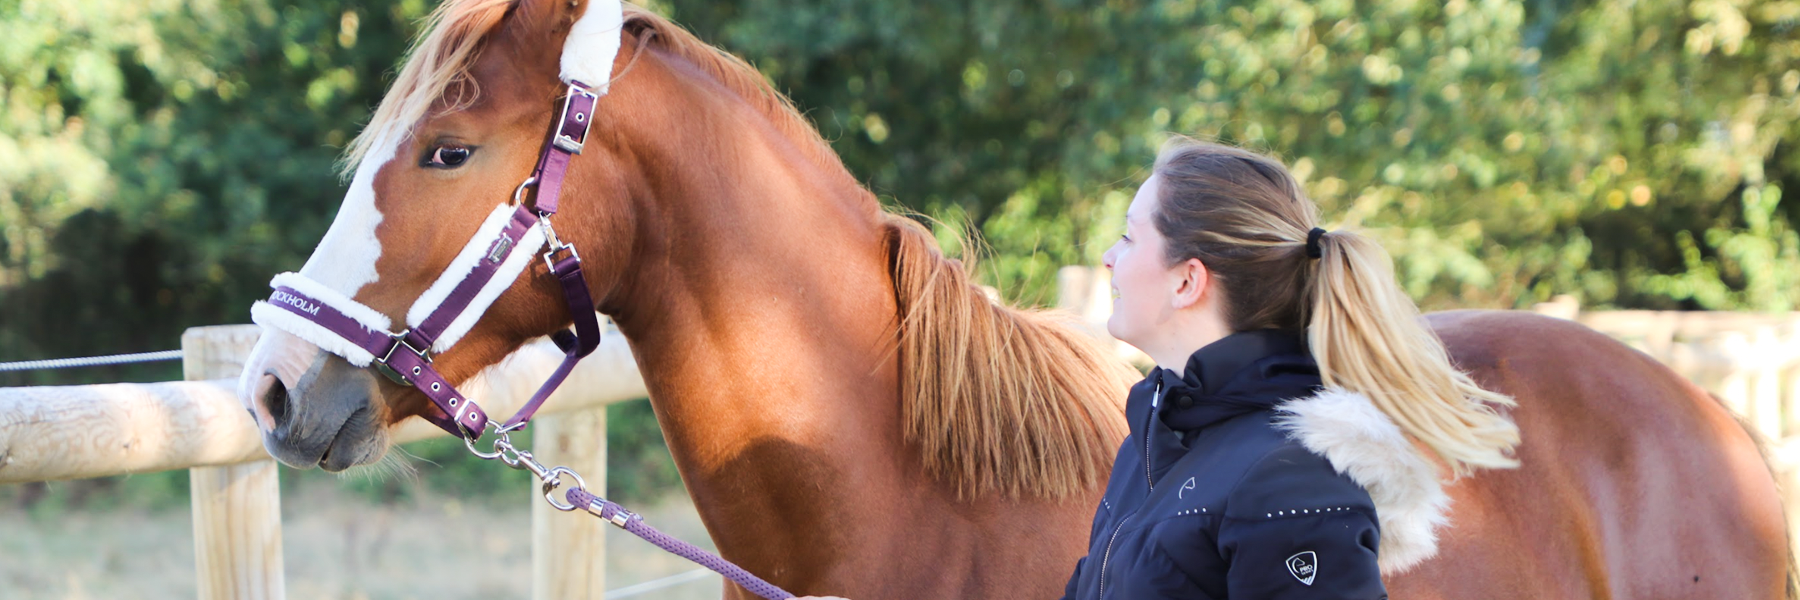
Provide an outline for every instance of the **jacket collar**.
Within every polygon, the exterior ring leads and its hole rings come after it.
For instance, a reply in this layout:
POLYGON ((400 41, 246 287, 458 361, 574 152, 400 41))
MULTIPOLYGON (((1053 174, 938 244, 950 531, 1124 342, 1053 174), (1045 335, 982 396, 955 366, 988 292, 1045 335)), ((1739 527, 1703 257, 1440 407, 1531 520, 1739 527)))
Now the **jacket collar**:
POLYGON ((1261 329, 1234 333, 1206 345, 1190 356, 1185 366, 1183 375, 1177 376, 1173 371, 1159 367, 1155 370, 1163 377, 1166 390, 1178 386, 1194 389, 1206 394, 1217 394, 1242 370, 1256 361, 1276 354, 1308 354, 1305 343, 1297 334, 1273 329, 1261 329))
POLYGON ((1163 423, 1173 430, 1185 432, 1196 430, 1243 414, 1270 409, 1279 401, 1312 395, 1321 384, 1316 367, 1302 338, 1293 332, 1265 329, 1235 333, 1201 348, 1190 357, 1182 375, 1177 376, 1172 370, 1157 368, 1150 377, 1162 385, 1163 397, 1156 408, 1163 423))

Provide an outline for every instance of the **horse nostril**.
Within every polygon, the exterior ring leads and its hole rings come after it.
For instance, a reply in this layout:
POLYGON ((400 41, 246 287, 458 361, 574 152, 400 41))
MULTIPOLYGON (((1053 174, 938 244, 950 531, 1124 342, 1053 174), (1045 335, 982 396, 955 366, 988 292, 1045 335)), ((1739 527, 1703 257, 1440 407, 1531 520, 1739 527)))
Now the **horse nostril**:
POLYGON ((271 429, 276 429, 281 427, 287 417, 288 401, 288 394, 285 386, 278 377, 274 379, 265 392, 263 401, 271 419, 271 429))

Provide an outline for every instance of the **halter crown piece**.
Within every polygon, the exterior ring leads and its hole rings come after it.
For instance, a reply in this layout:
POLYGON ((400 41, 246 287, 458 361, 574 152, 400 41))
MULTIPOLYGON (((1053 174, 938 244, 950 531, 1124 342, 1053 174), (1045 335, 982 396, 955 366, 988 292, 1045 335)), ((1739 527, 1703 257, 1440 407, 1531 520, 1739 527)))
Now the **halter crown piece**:
POLYGON ((493 423, 476 403, 462 395, 432 367, 432 356, 449 350, 530 264, 538 250, 551 275, 560 282, 575 331, 561 330, 551 337, 565 353, 565 359, 527 403, 497 431, 503 433, 521 428, 573 369, 575 363, 598 347, 601 335, 595 308, 581 271, 581 259, 575 247, 558 239, 551 224, 571 157, 583 151, 598 98, 606 93, 622 30, 622 8, 616 0, 591 2, 587 13, 574 25, 564 45, 560 79, 568 85, 559 114, 532 174, 517 187, 509 201, 496 206, 464 249, 407 312, 407 328, 392 332, 387 316, 299 273, 282 273, 271 280, 272 296, 252 307, 252 320, 259 325, 293 334, 360 367, 373 367, 397 383, 419 389, 443 414, 423 418, 466 441, 479 439, 493 423), (527 207, 523 198, 528 187, 536 190, 534 206, 527 207))

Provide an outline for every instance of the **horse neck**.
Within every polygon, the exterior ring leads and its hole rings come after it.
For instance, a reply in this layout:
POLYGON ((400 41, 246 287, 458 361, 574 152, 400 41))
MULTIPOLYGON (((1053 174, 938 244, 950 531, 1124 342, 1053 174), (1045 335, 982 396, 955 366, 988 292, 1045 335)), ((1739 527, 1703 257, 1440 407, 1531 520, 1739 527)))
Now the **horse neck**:
MULTIPOLYGON (((846 494, 887 486, 870 481, 898 477, 901 451, 896 367, 892 352, 896 310, 881 237, 880 207, 840 168, 821 164, 752 106, 713 85, 679 85, 627 127, 642 182, 634 196, 637 243, 617 301, 607 306, 638 357, 664 434, 690 492, 721 550, 737 559, 802 551, 782 542, 782 536, 819 537, 806 523, 826 519, 846 494), (784 523, 784 531, 768 531, 758 523, 784 523)), ((654 80, 665 71, 640 65, 634 75, 654 80)))

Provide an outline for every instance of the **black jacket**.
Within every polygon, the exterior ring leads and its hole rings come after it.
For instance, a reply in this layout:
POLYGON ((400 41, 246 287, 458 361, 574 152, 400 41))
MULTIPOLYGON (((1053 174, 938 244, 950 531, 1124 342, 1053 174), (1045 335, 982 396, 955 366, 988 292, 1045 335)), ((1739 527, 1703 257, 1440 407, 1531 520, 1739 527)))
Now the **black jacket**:
POLYGON ((1132 430, 1118 454, 1108 486, 1091 528, 1089 554, 1078 562, 1064 595, 1068 600, 1235 599, 1385 599, 1377 565, 1378 521, 1369 494, 1322 457, 1308 451, 1276 427, 1274 406, 1282 401, 1314 395, 1322 385, 1316 367, 1301 337, 1269 329, 1233 334, 1198 350, 1189 360, 1182 378, 1160 367, 1131 389, 1125 410, 1132 430))

